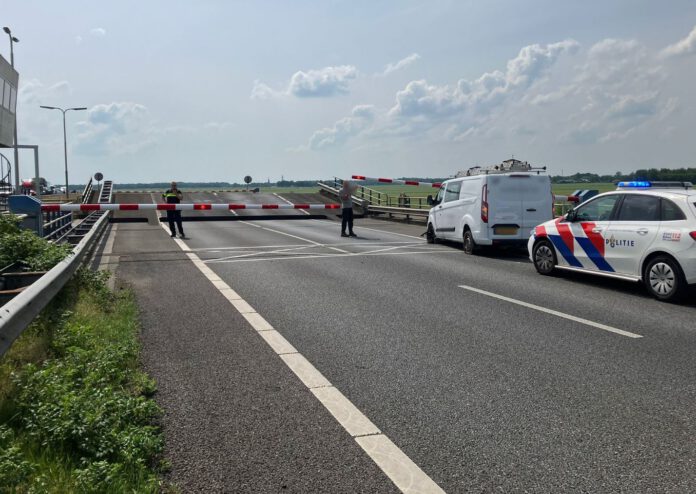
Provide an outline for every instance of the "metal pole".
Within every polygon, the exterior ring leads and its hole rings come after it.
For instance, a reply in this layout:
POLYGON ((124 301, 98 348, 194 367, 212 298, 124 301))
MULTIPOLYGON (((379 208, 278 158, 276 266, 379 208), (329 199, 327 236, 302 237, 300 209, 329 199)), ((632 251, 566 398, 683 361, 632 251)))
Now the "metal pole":
MULTIPOLYGON (((19 164, 18 153, 17 120, 17 116, 16 105, 15 103, 14 120, 14 131, 13 135, 14 141, 14 154, 15 176, 15 194, 19 189, 19 164)), ((17 38, 13 36, 11 31, 9 27, 4 27, 3 29, 8 35, 10 41, 11 59, 11 66, 14 70, 14 55, 13 46, 14 42, 20 42, 17 38)), ((16 89, 18 93, 18 88, 16 88, 16 89)))
POLYGON ((41 194, 40 176, 39 163, 39 153, 38 146, 33 146, 34 151, 35 163, 35 186, 36 198, 40 200, 41 194))
POLYGON ((66 115, 67 110, 62 110, 63 115, 64 145, 64 153, 65 173, 66 195, 66 201, 69 201, 69 186, 68 173, 67 150, 66 124, 66 118, 65 113, 66 115))

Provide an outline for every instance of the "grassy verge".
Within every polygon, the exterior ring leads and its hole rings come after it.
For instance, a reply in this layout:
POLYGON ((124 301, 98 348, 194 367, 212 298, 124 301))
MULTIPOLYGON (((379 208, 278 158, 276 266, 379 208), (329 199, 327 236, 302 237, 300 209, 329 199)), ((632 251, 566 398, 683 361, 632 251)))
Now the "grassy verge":
POLYGON ((124 290, 115 295, 107 289, 104 274, 84 270, 79 272, 15 343, 0 361, 0 492, 157 492, 163 490, 158 475, 164 466, 158 462, 164 442, 155 423, 161 411, 151 398, 155 388, 154 382, 139 370, 139 354, 137 309, 132 292, 124 290))

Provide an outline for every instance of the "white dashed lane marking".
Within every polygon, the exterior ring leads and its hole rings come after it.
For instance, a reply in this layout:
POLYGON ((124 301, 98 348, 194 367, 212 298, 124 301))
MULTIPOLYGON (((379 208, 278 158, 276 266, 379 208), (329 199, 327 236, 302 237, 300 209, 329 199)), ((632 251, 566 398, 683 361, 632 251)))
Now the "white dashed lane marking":
POLYGON ((502 300, 531 309, 549 314, 589 326, 631 338, 642 338, 642 335, 637 334, 599 323, 558 311, 533 304, 487 291, 466 285, 459 285, 459 287, 466 290, 502 300))

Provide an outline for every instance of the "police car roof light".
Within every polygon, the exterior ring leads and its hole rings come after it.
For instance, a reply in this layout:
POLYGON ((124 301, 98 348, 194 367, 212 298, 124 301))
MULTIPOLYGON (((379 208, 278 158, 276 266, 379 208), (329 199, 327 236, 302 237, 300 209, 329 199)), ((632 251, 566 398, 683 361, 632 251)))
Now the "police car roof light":
POLYGON ((617 185, 618 188, 682 188, 687 189, 693 186, 691 182, 681 181, 629 181, 627 182, 619 182, 617 185))
POLYGON ((625 188, 648 188, 652 186, 651 182, 647 181, 632 181, 628 182, 619 182, 616 187, 625 188))

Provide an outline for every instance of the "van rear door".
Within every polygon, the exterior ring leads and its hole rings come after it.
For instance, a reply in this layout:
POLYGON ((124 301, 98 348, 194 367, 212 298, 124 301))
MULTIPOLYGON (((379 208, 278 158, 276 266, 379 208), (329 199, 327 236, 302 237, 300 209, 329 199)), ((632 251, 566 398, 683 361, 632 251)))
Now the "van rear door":
POLYGON ((522 223, 523 233, 528 236, 531 229, 553 218, 553 199, 550 178, 545 175, 528 175, 528 179, 523 181, 522 190, 522 223))
POLYGON ((512 239, 521 238, 519 234, 522 226, 522 190, 526 175, 487 175, 487 195, 489 211, 488 215, 489 239, 512 239))

